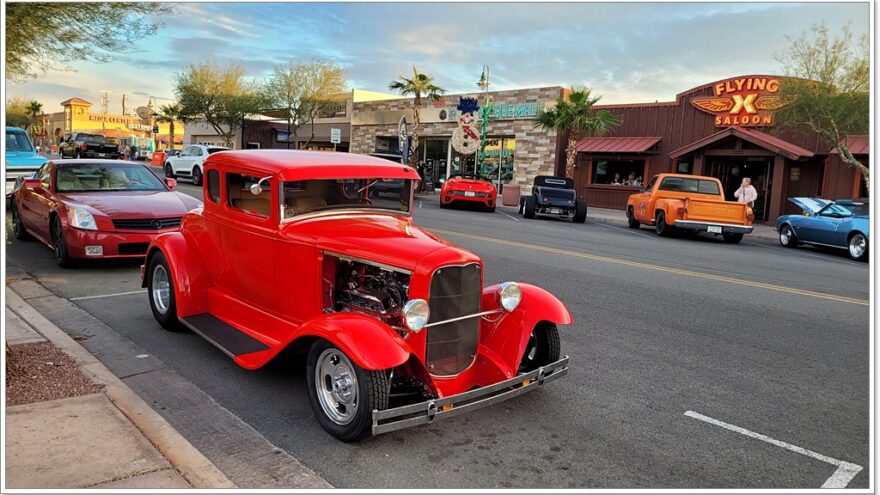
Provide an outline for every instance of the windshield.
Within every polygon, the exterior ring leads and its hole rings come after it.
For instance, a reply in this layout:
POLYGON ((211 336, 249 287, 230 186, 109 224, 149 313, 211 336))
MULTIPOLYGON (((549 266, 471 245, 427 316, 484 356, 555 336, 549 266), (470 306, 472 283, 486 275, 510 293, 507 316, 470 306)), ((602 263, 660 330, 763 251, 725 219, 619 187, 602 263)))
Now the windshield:
POLYGON ((410 213, 411 180, 371 178, 369 179, 330 179, 284 182, 283 198, 284 202, 282 221, 309 213, 342 209, 377 210, 410 213), (377 194, 381 188, 382 195, 377 194), (396 187, 383 187, 392 185, 396 187))
POLYGON ((863 203, 834 203, 829 205, 821 211, 822 215, 846 217, 853 216, 868 216, 868 205, 863 203))
POLYGON ((27 152, 34 150, 29 139, 25 133, 20 131, 6 131, 6 151, 23 151, 27 152))
POLYGON ((166 190, 165 185, 151 172, 144 167, 120 164, 94 163, 79 164, 58 166, 56 180, 56 189, 60 192, 126 191, 131 190, 166 190))

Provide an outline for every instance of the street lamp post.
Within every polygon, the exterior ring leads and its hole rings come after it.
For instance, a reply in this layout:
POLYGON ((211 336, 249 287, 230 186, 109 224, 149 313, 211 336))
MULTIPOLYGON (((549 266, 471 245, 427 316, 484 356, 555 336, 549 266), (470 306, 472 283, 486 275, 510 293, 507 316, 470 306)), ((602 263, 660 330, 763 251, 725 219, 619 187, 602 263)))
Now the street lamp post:
MULTIPOLYGON (((481 129, 481 143, 479 155, 478 166, 481 171, 485 163, 487 139, 489 120, 489 115, 492 109, 491 100, 488 93, 488 89, 490 84, 489 79, 489 65, 484 65, 480 79, 477 84, 485 92, 485 103, 482 110, 481 129)), ((499 160, 498 173, 498 188, 500 193, 501 185, 501 169, 499 160)))

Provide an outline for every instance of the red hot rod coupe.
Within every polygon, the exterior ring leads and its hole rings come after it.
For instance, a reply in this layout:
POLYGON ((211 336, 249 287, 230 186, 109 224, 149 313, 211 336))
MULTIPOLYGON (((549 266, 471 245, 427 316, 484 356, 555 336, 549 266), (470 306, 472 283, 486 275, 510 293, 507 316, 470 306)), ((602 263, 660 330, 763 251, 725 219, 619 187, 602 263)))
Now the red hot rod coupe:
POLYGON ((413 191, 419 177, 414 168, 371 157, 339 153, 264 150, 219 152, 204 161, 204 206, 185 215, 179 231, 161 234, 150 245, 142 272, 153 315, 168 330, 186 326, 222 350, 244 369, 259 369, 284 349, 306 352, 309 399, 320 426, 343 442, 426 423, 515 397, 567 373, 568 357, 561 357, 558 326, 572 323, 565 304, 539 287, 509 282, 483 288, 483 263, 479 257, 414 225, 412 217, 413 191), (405 193, 391 199, 371 197, 370 188, 381 180, 402 180, 405 193))

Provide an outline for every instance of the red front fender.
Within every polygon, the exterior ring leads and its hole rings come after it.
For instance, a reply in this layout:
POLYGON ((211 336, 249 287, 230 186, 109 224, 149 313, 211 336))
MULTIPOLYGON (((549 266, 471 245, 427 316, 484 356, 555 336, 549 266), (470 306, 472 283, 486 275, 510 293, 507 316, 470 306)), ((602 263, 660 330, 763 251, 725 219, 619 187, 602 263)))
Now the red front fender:
POLYGON ((178 317, 182 317, 208 312, 207 297, 207 291, 210 286, 210 277, 196 248, 180 231, 161 234, 155 237, 148 249, 145 259, 145 270, 142 286, 147 288, 149 275, 148 271, 151 260, 156 253, 161 252, 168 262, 174 284, 177 313, 178 317))
MULTIPOLYGON (((504 314, 493 324, 491 315, 483 324, 481 335, 481 344, 492 351, 500 361, 499 366, 505 368, 504 373, 507 377, 513 376, 517 369, 532 331, 539 322, 545 321, 559 325, 568 325, 573 322, 570 312, 560 300, 542 288, 529 284, 520 284, 522 295, 521 302, 514 311, 504 314)), ((499 285, 494 285, 484 288, 482 296, 482 312, 500 308, 495 296, 499 285)))
POLYGON ((306 337, 317 337, 329 341, 340 349, 359 366, 367 370, 384 370, 393 368, 407 361, 410 354, 407 344, 396 331, 376 319, 356 313, 330 313, 307 322, 296 331, 294 340, 306 337))

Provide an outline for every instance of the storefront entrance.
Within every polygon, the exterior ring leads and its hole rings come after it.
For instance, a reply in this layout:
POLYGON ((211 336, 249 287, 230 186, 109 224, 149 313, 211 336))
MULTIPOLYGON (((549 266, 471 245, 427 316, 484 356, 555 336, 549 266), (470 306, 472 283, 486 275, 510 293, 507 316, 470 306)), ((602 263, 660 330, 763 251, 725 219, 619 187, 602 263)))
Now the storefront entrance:
POLYGON ((709 160, 708 175, 717 178, 721 181, 726 200, 731 201, 737 200, 734 194, 741 185, 743 178, 750 178, 757 192, 758 196, 753 209, 756 219, 766 222, 769 214, 768 205, 769 191, 768 186, 772 171, 772 157, 756 157, 714 157, 709 160))

